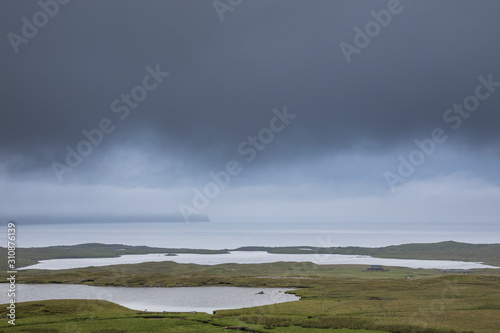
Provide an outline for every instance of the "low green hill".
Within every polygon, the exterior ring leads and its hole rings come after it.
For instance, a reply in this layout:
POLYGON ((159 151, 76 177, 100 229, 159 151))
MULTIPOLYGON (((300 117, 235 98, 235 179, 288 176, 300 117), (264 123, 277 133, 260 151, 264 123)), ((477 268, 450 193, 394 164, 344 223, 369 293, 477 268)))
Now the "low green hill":
POLYGON ((266 251, 270 253, 287 253, 291 254, 300 253, 339 254, 354 255, 366 255, 381 258, 417 259, 438 260, 452 260, 478 262, 483 262, 487 264, 500 267, 500 244, 472 244, 449 241, 436 243, 415 243, 375 248, 361 247, 315 247, 307 246, 285 247, 242 247, 234 250, 241 251, 266 251))
MULTIPOLYGON (((500 244, 471 244, 448 241, 437 243, 418 243, 398 245, 377 248, 359 247, 316 247, 306 246, 284 247, 262 247, 256 246, 242 247, 231 250, 226 249, 220 250, 166 248, 142 246, 133 246, 117 244, 108 244, 92 243, 69 246, 57 246, 33 248, 18 248, 16 255, 16 267, 23 267, 35 264, 41 260, 69 258, 93 258, 116 257, 127 254, 137 254, 162 253, 170 255, 184 253, 211 254, 220 254, 232 251, 265 251, 278 254, 335 254, 358 255, 367 255, 380 258, 418 259, 437 260, 452 260, 476 262, 483 262, 487 264, 500 267, 500 244)), ((7 256, 6 248, 0 247, 0 269, 7 270, 6 260, 7 256)))

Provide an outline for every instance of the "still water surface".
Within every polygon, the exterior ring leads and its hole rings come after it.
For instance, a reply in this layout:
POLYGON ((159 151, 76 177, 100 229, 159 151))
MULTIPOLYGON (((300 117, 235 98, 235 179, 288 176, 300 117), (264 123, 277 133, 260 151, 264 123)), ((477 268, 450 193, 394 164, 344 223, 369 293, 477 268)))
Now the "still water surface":
POLYGON ((121 264, 134 264, 146 262, 150 262, 173 261, 179 263, 191 263, 203 265, 213 265, 229 263, 247 264, 281 262, 312 262, 321 265, 342 265, 349 264, 394 266, 414 268, 437 269, 468 269, 491 268, 499 268, 479 263, 471 262, 440 260, 420 260, 406 259, 374 258, 369 256, 353 255, 323 254, 273 254, 261 251, 231 251, 230 253, 224 254, 179 254, 175 256, 167 256, 163 254, 125 255, 114 258, 80 258, 62 259, 42 260, 38 264, 26 267, 21 269, 45 269, 50 270, 80 268, 94 266, 103 266, 121 264))
MULTIPOLYGON (((197 223, 103 223, 36 225, 25 225, 20 221, 17 227, 17 247, 39 247, 59 245, 70 245, 95 242, 109 244, 143 245, 172 248, 233 249, 243 246, 312 246, 323 247, 346 246, 359 246, 376 247, 409 243, 429 243, 453 240, 454 241, 472 243, 497 243, 500 238, 500 223, 416 223, 412 224, 316 222, 219 222, 197 223)), ((6 239, 6 228, 0 228, 0 239, 6 239)))
MULTIPOLYGON (((16 302, 35 301, 53 299, 93 299, 106 300, 135 310, 159 312, 165 311, 172 312, 185 312, 194 311, 211 313, 216 310, 223 309, 235 309, 273 304, 299 300, 301 298, 284 292, 292 289, 269 288, 218 287, 191 287, 157 288, 106 287, 101 287, 81 285, 26 284, 17 284, 16 289, 16 302), (261 290, 265 294, 257 294, 261 290)), ((8 285, 3 282, 0 286, 0 303, 6 303, 10 300, 7 295, 8 285)))

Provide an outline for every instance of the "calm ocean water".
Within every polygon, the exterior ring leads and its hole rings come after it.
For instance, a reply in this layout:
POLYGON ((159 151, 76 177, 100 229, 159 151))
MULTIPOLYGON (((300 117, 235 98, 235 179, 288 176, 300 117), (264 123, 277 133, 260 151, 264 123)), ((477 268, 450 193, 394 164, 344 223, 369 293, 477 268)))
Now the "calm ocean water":
MULTIPOLYGON (((76 224, 27 225, 18 222, 17 231, 17 247, 34 247, 60 245, 70 245, 94 242, 112 244, 141 245, 180 248, 231 249, 243 246, 359 246, 375 247, 408 243, 422 243, 446 241, 450 240, 471 243, 500 243, 500 223, 463 223, 401 224, 310 222, 221 222, 187 223, 108 223, 76 224)), ((0 230, 0 236, 6 244, 6 227, 0 230)))

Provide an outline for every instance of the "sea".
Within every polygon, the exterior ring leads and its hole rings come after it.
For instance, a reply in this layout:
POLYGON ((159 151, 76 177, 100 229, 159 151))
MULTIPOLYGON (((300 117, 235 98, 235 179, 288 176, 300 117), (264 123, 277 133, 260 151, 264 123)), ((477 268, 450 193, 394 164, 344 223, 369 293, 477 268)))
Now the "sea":
MULTIPOLYGON (((472 222, 442 223, 379 223, 342 222, 274 221, 213 221, 209 222, 152 222, 49 224, 40 225, 17 223, 16 230, 16 247, 40 247, 89 243, 119 244, 174 248, 209 249, 234 249, 246 246, 269 246, 273 247, 294 246, 310 246, 325 247, 348 246, 377 247, 410 243, 432 243, 446 241, 452 241, 478 244, 493 243, 500 243, 500 223, 478 223, 472 222)), ((7 225, 0 230, 0 236, 7 244, 7 225)))

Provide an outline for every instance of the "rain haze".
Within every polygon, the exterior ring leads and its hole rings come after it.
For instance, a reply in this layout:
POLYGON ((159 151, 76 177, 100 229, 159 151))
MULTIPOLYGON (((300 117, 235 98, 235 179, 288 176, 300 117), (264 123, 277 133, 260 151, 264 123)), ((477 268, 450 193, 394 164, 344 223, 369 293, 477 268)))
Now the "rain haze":
POLYGON ((500 1, 302 1, 292 0, 214 1, 61 1, 46 9, 36 1, 0 1, 1 55, 0 78, 0 215, 17 219, 68 216, 104 216, 117 219, 124 216, 160 217, 181 216, 187 220, 204 214, 214 221, 298 220, 302 221, 428 223, 432 222, 497 223, 500 215, 500 45, 494 37, 500 29, 500 1))

